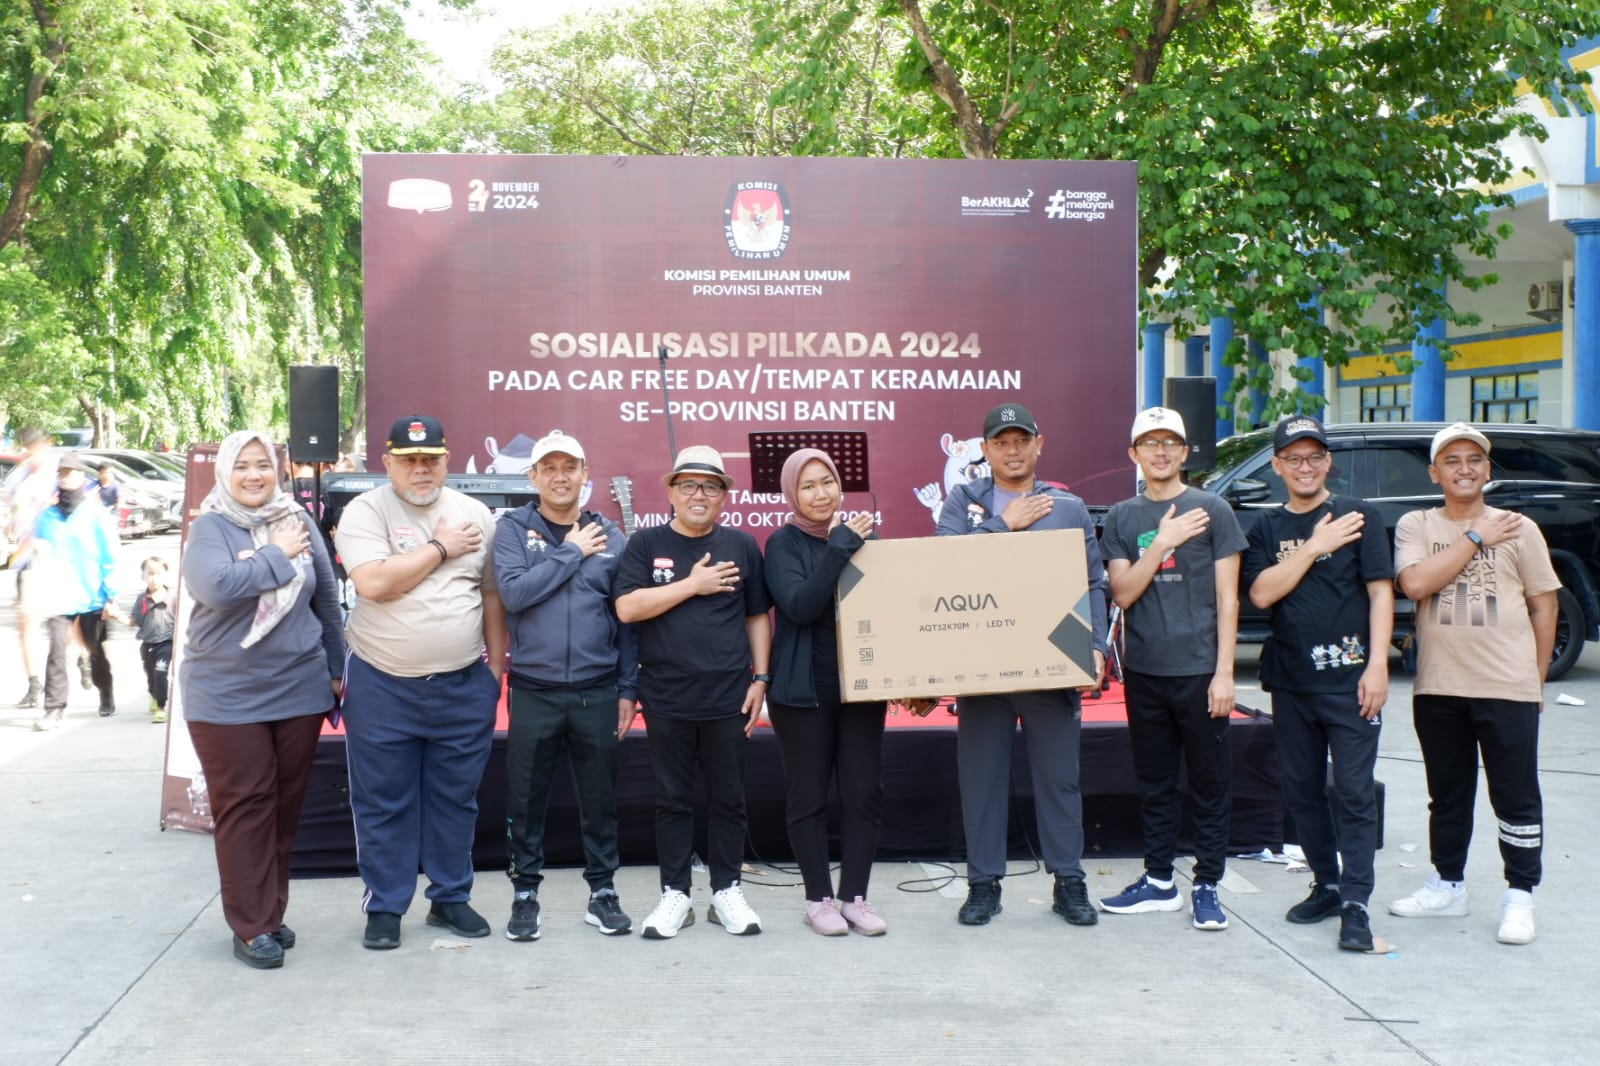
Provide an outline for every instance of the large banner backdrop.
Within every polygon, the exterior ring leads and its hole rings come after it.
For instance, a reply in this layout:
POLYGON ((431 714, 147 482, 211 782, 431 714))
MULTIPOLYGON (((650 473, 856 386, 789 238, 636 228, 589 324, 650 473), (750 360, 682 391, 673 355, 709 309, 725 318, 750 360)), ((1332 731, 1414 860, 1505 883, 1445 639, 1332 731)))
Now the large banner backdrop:
MULTIPOLYGON (((780 496, 751 493, 749 432, 848 430, 866 432, 872 497, 847 496, 846 509, 874 507, 888 536, 926 536, 951 485, 987 473, 978 446, 984 413, 1003 400, 1021 400, 1037 415, 1046 444, 1040 476, 1065 484, 1093 504, 1128 496, 1134 483, 1125 434, 1136 404, 1136 164, 1119 162, 372 155, 363 168, 368 449, 375 465, 392 421, 414 410, 439 416, 447 429, 455 472, 525 473, 532 440, 557 427, 582 440, 595 481, 630 476, 642 525, 670 519, 659 477, 670 465, 668 411, 678 447, 707 443, 723 451, 737 483, 725 519, 764 538, 787 514, 780 496)), ((609 511, 603 487, 591 505, 609 511)))

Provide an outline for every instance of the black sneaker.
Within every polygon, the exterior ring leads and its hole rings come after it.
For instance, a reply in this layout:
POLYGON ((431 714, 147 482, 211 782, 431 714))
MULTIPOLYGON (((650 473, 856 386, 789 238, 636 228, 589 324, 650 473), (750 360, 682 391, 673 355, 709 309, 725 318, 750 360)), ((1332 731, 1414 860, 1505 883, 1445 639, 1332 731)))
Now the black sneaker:
POLYGON ((505 935, 508 940, 527 942, 539 939, 541 932, 540 905, 535 891, 530 890, 520 890, 515 892, 512 904, 511 916, 506 927, 505 935))
POLYGON ((1316 924, 1340 911, 1341 901, 1337 887, 1314 883, 1306 899, 1292 907, 1286 914, 1286 918, 1289 922, 1297 924, 1316 924))
POLYGON ((114 702, 108 697, 103 697, 98 710, 98 715, 103 718, 114 716, 117 712, 114 702))
POLYGON ((969 893, 967 899, 958 912, 958 920, 961 924, 972 925, 981 925, 988 924, 992 918, 1002 912, 1001 899, 1001 887, 999 881, 991 879, 969 882, 969 893))
POLYGON ((401 938, 401 919, 399 914, 384 912, 370 912, 368 916, 363 941, 363 947, 375 950, 387 950, 400 947, 401 938))
POLYGON ((37 677, 29 677, 28 682, 28 687, 24 695, 15 706, 19 709, 31 709, 38 706, 39 700, 42 693, 42 687, 37 677))
POLYGON ((278 968, 282 966, 284 961, 283 948, 268 934, 261 934, 247 942, 235 937, 233 939, 233 955, 253 968, 263 969, 278 968))
POLYGON ((1369 952, 1373 950, 1374 944, 1370 926, 1370 919, 1366 908, 1357 902, 1344 903, 1340 910, 1340 930, 1338 944, 1339 948, 1352 951, 1369 952))
POLYGON ((594 893, 589 901, 585 918, 586 923, 597 928, 602 935, 616 935, 629 933, 631 929, 631 918, 622 910, 617 894, 612 889, 603 889, 594 893))
POLYGON ((473 938, 488 936, 490 930, 489 923, 464 901, 459 902, 443 903, 435 901, 431 906, 426 921, 430 925, 447 928, 458 936, 473 938))
POLYGON ((1098 923, 1098 913, 1089 901, 1084 877, 1057 876, 1054 883, 1052 911, 1063 917, 1069 924, 1081 926, 1092 926, 1098 923))

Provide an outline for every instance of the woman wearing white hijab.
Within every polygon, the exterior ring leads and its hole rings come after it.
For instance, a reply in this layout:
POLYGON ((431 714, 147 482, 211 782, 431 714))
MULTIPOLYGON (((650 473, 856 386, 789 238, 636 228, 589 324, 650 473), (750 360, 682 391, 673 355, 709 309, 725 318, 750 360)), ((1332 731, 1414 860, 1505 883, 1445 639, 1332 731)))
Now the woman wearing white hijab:
POLYGON ((229 435, 215 457, 216 483, 192 524, 182 557, 183 584, 192 600, 179 672, 182 711, 208 784, 225 920, 234 933, 234 955, 255 968, 279 967, 296 936, 282 921, 288 898, 290 854, 324 716, 333 707, 340 687, 345 653, 337 589, 327 549, 306 511, 283 491, 274 448, 262 433, 246 430, 229 435))

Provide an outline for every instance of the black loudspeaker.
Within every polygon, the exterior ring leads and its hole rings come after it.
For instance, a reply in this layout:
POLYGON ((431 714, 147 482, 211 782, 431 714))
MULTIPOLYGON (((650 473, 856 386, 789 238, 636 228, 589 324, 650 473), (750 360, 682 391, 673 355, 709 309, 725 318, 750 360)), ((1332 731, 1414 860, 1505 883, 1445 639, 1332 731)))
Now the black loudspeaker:
POLYGON ((792 453, 802 448, 814 448, 826 452, 833 461, 839 473, 841 492, 871 492, 866 431, 794 430, 749 433, 752 475, 752 492, 778 495, 782 491, 780 477, 784 463, 792 453))
POLYGON ((1211 470, 1216 464, 1216 430, 1218 399, 1216 393, 1216 378, 1209 376, 1167 377, 1164 383, 1164 406, 1175 411, 1182 417, 1190 446, 1188 458, 1183 467, 1184 471, 1211 470))
POLYGON ((295 462, 336 462, 339 457, 339 372, 337 366, 297 365, 289 368, 290 455, 295 462))

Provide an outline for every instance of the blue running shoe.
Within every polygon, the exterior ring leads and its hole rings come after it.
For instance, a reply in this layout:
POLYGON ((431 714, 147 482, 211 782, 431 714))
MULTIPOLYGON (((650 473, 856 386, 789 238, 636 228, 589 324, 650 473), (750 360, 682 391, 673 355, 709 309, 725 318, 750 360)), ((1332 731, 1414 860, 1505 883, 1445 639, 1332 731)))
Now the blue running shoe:
POLYGON ((1192 893, 1192 923, 1195 929, 1210 931, 1219 931, 1228 928, 1228 919, 1219 902, 1216 885, 1208 883, 1196 883, 1192 893))
POLYGON ((1171 885, 1164 889, 1152 884, 1148 876, 1142 876, 1139 880, 1128 886, 1120 894, 1100 900, 1101 909, 1112 914, 1132 914, 1152 912, 1170 912, 1183 910, 1183 901, 1176 887, 1171 885))

